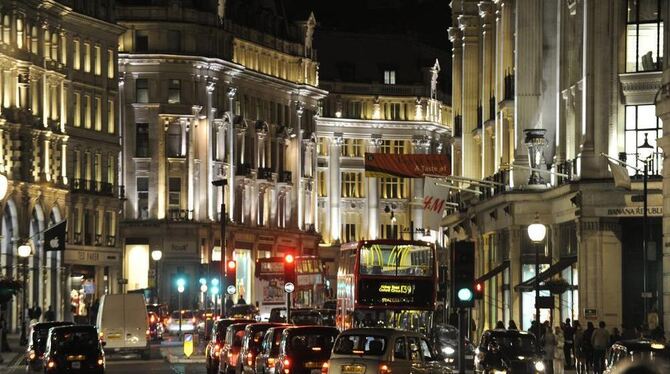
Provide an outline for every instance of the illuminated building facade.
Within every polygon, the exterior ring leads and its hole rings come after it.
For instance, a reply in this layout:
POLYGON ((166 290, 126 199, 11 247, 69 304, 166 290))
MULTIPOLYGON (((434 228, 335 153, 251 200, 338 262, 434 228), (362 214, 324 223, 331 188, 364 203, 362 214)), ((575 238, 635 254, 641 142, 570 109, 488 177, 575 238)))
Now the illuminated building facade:
POLYGON ((454 193, 451 201, 461 204, 458 209, 451 209, 443 222, 450 240, 475 240, 477 251, 477 275, 486 287, 483 300, 477 301, 474 318, 479 329, 493 328, 497 320, 515 320, 521 329, 527 329, 534 318, 535 254, 540 251, 541 296, 549 296, 553 307, 542 307, 541 320, 553 319, 554 326, 566 318, 606 322, 608 326, 638 326, 645 321, 643 303, 643 276, 646 272, 646 311, 664 313, 667 327, 670 306, 662 295, 669 285, 662 264, 666 261, 661 240, 662 185, 660 175, 665 170, 657 143, 662 127, 654 112, 655 95, 661 85, 663 58, 667 53, 667 9, 662 1, 565 0, 561 1, 511 0, 479 1, 461 0, 452 2, 453 20, 449 33, 453 46, 453 118, 456 137, 452 150, 455 175, 498 183, 490 187, 470 185, 481 193, 454 193), (639 147, 647 139, 651 146, 646 267, 643 263, 642 238, 643 174, 631 168, 632 189, 614 188, 604 153, 642 169, 639 147), (548 228, 546 239, 540 244, 531 243, 526 228, 537 219, 548 228), (529 160, 532 166, 541 171, 528 172, 529 160))
MULTIPOLYGON (((23 265, 16 248, 30 239, 32 253, 28 260, 28 276, 27 305, 38 305, 44 313, 51 305, 57 319, 88 318, 88 307, 102 294, 116 291, 116 277, 120 276, 121 256, 115 239, 118 235, 116 224, 119 211, 117 168, 120 149, 119 134, 115 122, 117 108, 116 45, 122 29, 113 24, 113 3, 104 1, 4 1, 0 6, 0 62, 2 69, 0 76, 0 147, 2 151, 0 170, 9 180, 8 192, 2 201, 2 237, 0 247, 0 267, 2 275, 21 279, 23 265), (44 252, 42 231, 66 218, 68 222, 66 251, 61 252, 44 252)), ((9 327, 17 328, 20 314, 19 296, 7 307, 9 327)))
POLYGON ((260 300, 263 291, 254 289, 255 260, 288 252, 315 254, 319 238, 316 232, 316 190, 315 186, 316 144, 314 117, 318 101, 327 93, 318 88, 318 72, 311 41, 316 21, 312 15, 299 22, 289 22, 281 10, 259 1, 213 1, 193 2, 163 1, 118 1, 118 22, 127 29, 120 39, 120 115, 124 141, 122 178, 126 187, 126 201, 122 229, 124 240, 124 275, 128 280, 127 291, 153 287, 154 277, 148 275, 158 267, 160 300, 176 306, 176 278, 185 277, 184 305, 191 307, 200 297, 198 277, 219 272, 221 257, 237 260, 237 294, 250 303, 260 300), (228 219, 225 250, 220 249, 220 205, 225 202, 228 219), (163 257, 157 264, 151 261, 150 252, 162 249, 163 257), (211 182, 222 178, 228 180, 223 192, 211 182))

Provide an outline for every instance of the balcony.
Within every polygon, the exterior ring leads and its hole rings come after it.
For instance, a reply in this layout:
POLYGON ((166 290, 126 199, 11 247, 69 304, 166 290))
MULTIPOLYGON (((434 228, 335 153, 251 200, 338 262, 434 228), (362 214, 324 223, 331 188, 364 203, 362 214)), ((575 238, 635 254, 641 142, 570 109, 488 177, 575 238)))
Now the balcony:
POLYGON ((264 179, 270 181, 272 180, 272 169, 270 168, 258 168, 257 179, 264 179))
POLYGON ((290 171, 281 171, 279 174, 279 182, 281 183, 285 183, 289 184, 292 183, 292 172, 290 171))
POLYGON ((108 235, 106 238, 106 243, 105 243, 107 247, 115 247, 116 243, 116 237, 112 235, 108 235))
POLYGON ((184 221, 191 221, 192 219, 192 215, 193 211, 192 210, 188 210, 171 208, 172 209, 168 209, 166 219, 170 221, 175 221, 179 222, 184 221))
POLYGON ((71 191, 77 193, 87 193, 100 195, 107 196, 114 196, 114 186, 110 183, 98 181, 87 180, 87 179, 76 178, 72 180, 71 187, 71 191))
POLYGON ((577 173, 577 159, 567 160, 556 165, 556 170, 558 173, 567 174, 567 177, 559 176, 556 177, 556 184, 561 185, 565 183, 569 183, 577 173))
POLYGON ((239 164, 235 169, 235 175, 238 176, 249 176, 251 173, 251 169, 249 164, 239 164))

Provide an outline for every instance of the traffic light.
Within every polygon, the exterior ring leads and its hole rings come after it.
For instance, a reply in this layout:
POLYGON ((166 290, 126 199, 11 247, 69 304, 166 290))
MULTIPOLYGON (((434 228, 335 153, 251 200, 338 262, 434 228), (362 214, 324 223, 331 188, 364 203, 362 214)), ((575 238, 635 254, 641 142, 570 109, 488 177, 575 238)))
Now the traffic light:
POLYGON ((474 285, 475 281, 474 276, 474 243, 467 241, 459 241, 454 243, 451 253, 452 285, 452 305, 457 308, 472 308, 474 305, 475 294, 474 285))
POLYGON ((476 300, 482 300, 484 297, 484 283, 479 281, 474 283, 474 296, 476 300))
POLYGON ((284 256, 284 283, 293 283, 295 286, 296 284, 295 258, 293 254, 289 253, 284 256))
POLYGON ((226 280, 226 287, 232 286, 236 286, 236 261, 234 260, 229 260, 226 264, 225 278, 226 280))

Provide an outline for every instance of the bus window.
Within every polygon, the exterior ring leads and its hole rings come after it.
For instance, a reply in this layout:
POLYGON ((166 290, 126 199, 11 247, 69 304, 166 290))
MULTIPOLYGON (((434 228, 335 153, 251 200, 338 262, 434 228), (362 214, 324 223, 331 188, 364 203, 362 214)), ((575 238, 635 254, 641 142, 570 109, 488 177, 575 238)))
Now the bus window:
POLYGON ((433 252, 431 246, 407 245, 373 244, 360 249, 360 260, 359 273, 362 275, 393 275, 416 276, 432 276, 434 264, 433 252))

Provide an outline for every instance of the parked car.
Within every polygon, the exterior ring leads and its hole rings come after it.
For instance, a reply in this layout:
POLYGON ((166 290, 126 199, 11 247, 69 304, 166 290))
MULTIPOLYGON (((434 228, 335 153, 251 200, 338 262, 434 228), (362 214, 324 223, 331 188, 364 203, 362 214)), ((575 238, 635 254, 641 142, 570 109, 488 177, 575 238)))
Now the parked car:
POLYGON ((192 311, 188 310, 182 310, 180 311, 173 311, 168 320, 167 328, 169 333, 175 335, 180 333, 190 333, 195 331, 196 325, 196 319, 192 311), (181 321, 181 327, 180 324, 180 319, 181 321))
POLYGON ((660 372, 670 373, 670 348, 665 343, 652 341, 645 339, 634 339, 616 342, 609 351, 607 356, 605 374, 619 373, 623 367, 632 365, 634 363, 646 363, 660 372))
POLYGON ((343 331, 337 338, 330 359, 323 367, 322 373, 336 374, 357 373, 451 373, 451 368, 442 360, 437 355, 426 338, 418 332, 406 331, 389 328, 357 328, 343 331))
POLYGON ((150 358, 149 330, 146 305, 143 294, 110 294, 102 296, 97 317, 96 325, 101 334, 100 337, 106 344, 106 351, 139 353, 144 360, 150 358))
POLYGON ((228 326, 237 323, 250 323, 255 322, 250 320, 236 319, 222 319, 215 322, 210 333, 210 337, 205 348, 206 370, 208 374, 215 374, 218 370, 221 351, 223 347, 228 326))
MULTIPOLYGON (((459 331, 455 326, 444 324, 440 324, 432 328, 429 335, 430 342, 432 346, 447 364, 449 364, 455 367, 457 365, 459 341, 459 331)), ((472 369, 474 356, 474 347, 470 341, 466 338, 465 341, 465 356, 466 368, 472 369)))
POLYGON ((255 320, 259 320, 260 318, 259 310, 256 306, 249 304, 237 304, 230 308, 227 312, 228 318, 238 318, 255 320))
POLYGON ((147 304, 146 307, 148 312, 152 312, 156 314, 159 318, 163 325, 164 330, 165 329, 170 315, 168 308, 166 304, 159 304, 153 303, 155 304, 147 304))
POLYGON ((282 338, 279 347, 279 352, 277 360, 275 364, 275 373, 308 374, 321 374, 323 365, 327 362, 330 357, 332 349, 339 332, 336 328, 321 326, 300 326, 286 328, 282 333, 282 338))
POLYGON ((474 358, 474 369, 475 373, 488 373, 494 371, 502 372, 539 373, 545 373, 545 366, 542 355, 538 353, 535 336, 529 333, 515 330, 496 329, 485 331, 482 336, 474 358))
POLYGON ((101 342, 99 340, 98 331, 94 326, 86 325, 73 325, 50 328, 46 348, 43 360, 43 364, 46 374, 57 373, 69 373, 76 372, 96 374, 104 373, 105 365, 105 357, 101 342))
POLYGON ((279 354, 279 348, 283 331, 290 325, 282 325, 268 329, 263 340, 260 351, 256 358, 256 374, 275 374, 275 367, 279 354))
POLYGON ((282 307, 276 307, 271 309, 269 318, 268 322, 281 323, 285 323, 286 321, 286 308, 282 307))
POLYGON ((240 354, 241 359, 238 362, 238 366, 236 370, 237 373, 254 374, 255 372, 255 360, 259 353, 265 333, 269 328, 278 326, 281 324, 273 323, 253 323, 246 326, 245 333, 240 354))
POLYGON ((38 371, 42 370, 43 358, 47 343, 49 329, 53 327, 69 326, 74 324, 71 322, 58 321, 60 322, 45 322, 32 325, 29 336, 29 340, 26 352, 26 371, 38 371))
POLYGON ((322 316, 317 310, 313 309, 302 308, 298 309, 291 310, 290 317, 290 323, 291 323, 297 326, 308 325, 321 325, 322 320, 322 316))
POLYGON ((206 310, 202 310, 198 311, 197 316, 197 324, 196 328, 199 333, 204 333, 206 336, 206 338, 209 338, 208 334, 211 330, 214 323, 218 318, 218 313, 211 309, 206 310))
POLYGON ((244 322, 242 323, 235 323, 227 327, 224 343, 221 352, 219 362, 219 373, 231 374, 235 373, 235 370, 238 365, 239 356, 241 349, 246 326, 254 322, 244 322))
POLYGON ((162 322, 160 318, 153 312, 148 312, 149 336, 151 341, 160 341, 163 339, 164 327, 162 322))

